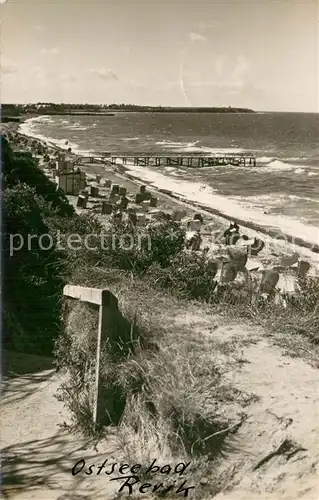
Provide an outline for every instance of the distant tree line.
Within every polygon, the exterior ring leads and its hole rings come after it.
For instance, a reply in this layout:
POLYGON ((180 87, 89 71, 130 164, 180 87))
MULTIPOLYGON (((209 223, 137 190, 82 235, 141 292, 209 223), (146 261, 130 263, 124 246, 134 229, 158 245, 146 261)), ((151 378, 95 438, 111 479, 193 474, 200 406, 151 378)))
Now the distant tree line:
POLYGON ((1 113, 3 117, 8 116, 17 116, 25 114, 50 114, 95 113, 105 113, 109 111, 142 112, 190 112, 197 113, 201 112, 206 113, 251 113, 255 111, 247 108, 234 108, 230 106, 226 107, 178 107, 156 106, 143 106, 131 104, 106 104, 102 105, 90 104, 44 103, 40 102, 36 104, 27 104, 23 105, 19 104, 3 104, 1 107, 1 113))

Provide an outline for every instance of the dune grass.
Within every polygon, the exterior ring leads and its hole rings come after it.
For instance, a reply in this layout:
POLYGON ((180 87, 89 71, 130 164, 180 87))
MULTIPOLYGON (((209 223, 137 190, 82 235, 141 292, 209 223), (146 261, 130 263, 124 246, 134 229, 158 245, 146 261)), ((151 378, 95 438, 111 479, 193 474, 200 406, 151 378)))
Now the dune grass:
MULTIPOLYGON (((104 345, 102 354, 101 381, 105 395, 106 428, 101 429, 97 439, 101 438, 109 428, 116 428, 124 462, 131 464, 142 464, 141 480, 153 482, 157 479, 163 481, 163 477, 144 478, 144 472, 156 457, 161 465, 192 461, 188 481, 197 483, 197 490, 201 489, 198 478, 208 477, 211 493, 218 490, 218 475, 210 470, 213 463, 217 469, 219 462, 235 447, 235 436, 245 416, 241 394, 224 384, 222 372, 215 358, 214 341, 207 337, 199 338, 200 332, 169 323, 165 319, 171 312, 173 316, 179 306, 197 307, 161 291, 153 292, 148 284, 139 279, 132 278, 129 286, 124 288, 122 278, 105 280, 106 273, 96 271, 96 275, 88 277, 82 284, 88 285, 100 275, 100 280, 106 283, 118 297, 120 310, 129 323, 134 326, 134 334, 123 358, 114 357, 114 345, 109 342, 104 345), (239 402, 232 413, 225 411, 225 404, 239 402)), ((88 434, 92 433, 91 419, 92 397, 96 342, 97 310, 81 303, 73 305, 67 302, 68 311, 65 335, 57 342, 57 357, 60 365, 68 369, 69 379, 62 385, 60 396, 71 412, 73 419, 70 430, 80 430, 88 434)))

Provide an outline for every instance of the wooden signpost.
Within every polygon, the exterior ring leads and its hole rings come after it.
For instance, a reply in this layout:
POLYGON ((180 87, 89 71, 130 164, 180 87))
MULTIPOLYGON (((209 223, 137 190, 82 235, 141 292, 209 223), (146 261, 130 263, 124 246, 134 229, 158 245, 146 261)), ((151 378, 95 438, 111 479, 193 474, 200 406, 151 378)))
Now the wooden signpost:
POLYGON ((101 401, 99 381, 100 369, 100 358, 101 348, 106 336, 106 326, 108 311, 111 305, 115 303, 117 306, 117 298, 108 290, 82 287, 73 285, 65 285, 63 292, 64 296, 93 304, 98 305, 99 307, 99 317, 97 337, 96 362, 95 379, 94 401, 93 412, 93 419, 94 427, 98 423, 101 413, 101 401))

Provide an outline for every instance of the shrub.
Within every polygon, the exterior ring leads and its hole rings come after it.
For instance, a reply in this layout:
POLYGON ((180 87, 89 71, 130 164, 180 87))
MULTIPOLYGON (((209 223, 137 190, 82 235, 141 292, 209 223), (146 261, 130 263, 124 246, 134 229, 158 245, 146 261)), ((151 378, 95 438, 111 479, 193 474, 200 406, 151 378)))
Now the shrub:
POLYGON ((31 158, 21 158, 12 151, 6 140, 2 138, 3 180, 4 191, 3 199, 3 265, 5 270, 3 283, 4 291, 4 312, 5 340, 11 348, 49 355, 52 354, 53 343, 61 327, 60 316, 60 304, 63 285, 65 284, 63 278, 66 274, 66 262, 64 254, 56 248, 55 244, 47 250, 41 250, 37 240, 29 240, 28 236, 35 235, 39 236, 48 234, 54 237, 54 216, 60 220, 74 217, 74 210, 63 193, 56 190, 56 186, 47 179, 31 158), (24 244, 22 248, 10 255, 10 235, 20 235, 24 244))
POLYGON ((150 224, 147 228, 137 229, 130 223, 123 222, 103 229, 97 226, 95 232, 97 240, 97 250, 93 251, 89 251, 92 255, 88 258, 92 263, 92 259, 100 265, 115 268, 132 271, 138 274, 144 273, 154 262, 163 268, 168 266, 174 257, 182 250, 184 242, 184 230, 175 223, 169 222, 150 224), (101 237, 103 236, 103 249, 101 246, 101 237))
POLYGON ((47 203, 52 203, 53 207, 57 208, 60 215, 71 215, 74 213, 74 209, 61 189, 57 189, 56 183, 51 182, 39 168, 34 160, 29 158, 22 158, 15 154, 10 147, 6 139, 2 137, 2 163, 3 185, 5 189, 13 186, 19 183, 24 183, 33 188, 38 196, 42 196, 47 203))
POLYGON ((48 234, 49 230, 43 219, 34 189, 24 184, 17 184, 13 187, 5 190, 3 201, 3 216, 4 234, 3 243, 4 247, 3 260, 5 272, 4 277, 5 340, 9 342, 11 346, 19 350, 30 350, 36 353, 51 354, 53 345, 53 339, 57 336, 60 326, 60 317, 59 304, 63 283, 61 279, 63 268, 63 261, 59 252, 55 248, 43 250, 32 240, 28 248, 28 235, 35 235, 48 234), (24 243, 22 249, 10 255, 10 235, 20 234, 23 239, 24 243), (18 324, 24 327, 16 330, 12 328, 12 324, 18 324))
POLYGON ((216 285, 215 277, 217 270, 217 263, 207 259, 205 255, 189 252, 182 252, 170 261, 170 266, 164 269, 157 265, 153 265, 149 270, 148 274, 151 282, 164 288, 168 288, 179 295, 190 298, 200 298, 209 301, 212 299, 216 285))
MULTIPOLYGON (((59 367, 67 370, 68 378, 61 386, 59 399, 63 401, 72 414, 72 429, 79 429, 86 434, 90 434, 94 431, 92 423, 92 412, 95 383, 95 372, 98 324, 98 308, 92 304, 78 303, 72 306, 68 300, 65 308, 69 312, 66 323, 66 329, 56 342, 55 351, 59 367)), ((100 384, 104 397, 104 404, 105 416, 103 423, 107 425, 117 423, 122 415, 125 403, 125 396, 116 380, 116 374, 118 363, 127 358, 134 353, 137 345, 143 345, 143 340, 139 335, 136 328, 132 328, 126 319, 120 315, 113 318, 112 323, 106 325, 107 330, 101 334, 107 339, 102 346, 100 361, 101 368, 100 375, 100 384)))

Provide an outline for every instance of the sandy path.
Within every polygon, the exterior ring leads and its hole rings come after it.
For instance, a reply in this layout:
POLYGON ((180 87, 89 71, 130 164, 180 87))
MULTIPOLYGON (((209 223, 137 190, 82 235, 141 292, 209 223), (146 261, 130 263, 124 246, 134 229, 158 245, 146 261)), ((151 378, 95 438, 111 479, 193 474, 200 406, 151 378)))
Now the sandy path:
POLYGON ((319 402, 319 372, 299 359, 288 358, 282 355, 279 349, 269 345, 264 340, 243 350, 243 354, 247 362, 231 371, 227 377, 236 388, 251 391, 258 396, 259 400, 248 408, 249 417, 239 432, 237 445, 241 452, 232 458, 237 464, 244 459, 241 469, 233 479, 240 483, 230 492, 217 496, 216 499, 238 500, 246 498, 267 500, 272 499, 304 499, 315 500, 319 496, 317 468, 319 461, 319 436, 318 432, 319 402), (257 470, 251 470, 267 455, 276 449, 285 439, 293 440, 300 449, 289 460, 284 456, 275 456, 257 470))
MULTIPOLYGON (((88 440, 76 435, 71 435, 58 426, 68 420, 68 416, 61 402, 56 399, 55 395, 61 383, 62 376, 51 369, 21 376, 4 381, 3 387, 1 417, 2 471, 4 479, 4 498, 23 500, 84 500, 89 498, 108 500, 113 498, 118 488, 102 476, 72 476, 71 471, 73 465, 80 459, 84 457, 87 463, 101 463, 114 452, 117 456, 114 443, 110 441, 106 442, 95 451, 88 440)), ((29 355, 25 355, 26 361, 29 355)))
MULTIPOLYGON (((224 380, 236 388, 254 396, 254 401, 244 409, 248 416, 236 435, 234 451, 230 453, 222 467, 223 473, 230 478, 229 489, 217 495, 215 500, 318 500, 319 493, 319 371, 302 359, 285 356, 280 348, 273 346, 270 339, 266 339, 262 330, 250 325, 232 325, 215 327, 209 314, 196 316, 185 313, 174 318, 175 324, 196 327, 198 333, 216 341, 216 349, 221 353, 227 353, 231 360, 225 368, 225 357, 220 353, 224 380), (286 455, 275 456, 255 470, 252 470, 262 459, 275 450, 286 439, 292 440, 296 446, 289 451, 296 452, 289 459, 286 455)), ((218 361, 218 355, 213 358, 218 361)))
MULTIPOLYGON (((183 306, 167 311, 166 321, 185 334, 189 329, 212 342, 212 362, 219 362, 223 369, 225 382, 253 396, 248 405, 243 408, 248 417, 236 435, 235 448, 223 462, 221 472, 226 475, 229 489, 215 496, 216 500, 314 500, 318 498, 318 484, 319 442, 318 435, 319 371, 301 359, 288 357, 282 354, 281 349, 272 345, 261 330, 249 325, 235 325, 222 323, 202 307, 194 306, 183 306), (253 469, 259 461, 279 446, 285 439, 292 439, 301 449, 288 459, 285 455, 275 456, 255 471, 253 469)), ((19 500, 112 500, 118 488, 101 476, 72 476, 70 470, 77 460, 84 457, 87 463, 102 463, 105 458, 111 455, 119 462, 120 452, 111 438, 95 451, 88 441, 78 436, 70 435, 57 426, 68 418, 61 403, 54 397, 63 376, 51 369, 21 376, 5 381, 1 415, 2 426, 1 433, 3 452, 3 474, 9 485, 5 489, 8 498, 19 500)), ((241 410, 231 400, 224 410, 229 413, 241 410)))

